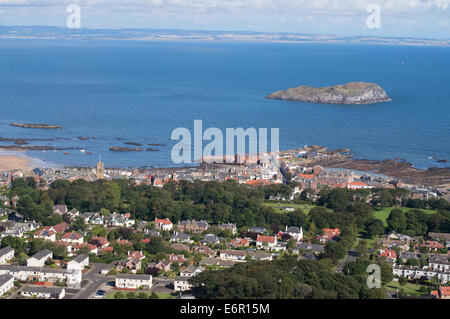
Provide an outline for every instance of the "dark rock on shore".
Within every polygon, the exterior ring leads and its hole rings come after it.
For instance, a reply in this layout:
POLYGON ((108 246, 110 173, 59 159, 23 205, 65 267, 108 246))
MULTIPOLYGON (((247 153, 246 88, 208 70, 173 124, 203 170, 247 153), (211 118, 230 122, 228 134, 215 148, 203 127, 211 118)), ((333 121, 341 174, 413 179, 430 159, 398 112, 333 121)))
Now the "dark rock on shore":
POLYGON ((317 103, 342 104, 368 104, 389 101, 390 99, 384 90, 378 85, 374 83, 356 82, 351 82, 346 84, 327 87, 316 88, 309 86, 301 86, 275 92, 265 98, 284 100, 317 103))
POLYGON ((90 138, 88 137, 78 136, 77 138, 80 140, 87 140, 90 138))
POLYGON ((124 144, 136 146, 142 146, 142 144, 134 142, 125 142, 124 144))
POLYGON ((113 146, 109 148, 110 151, 121 152, 128 152, 139 151, 143 151, 143 149, 142 148, 134 147, 136 148, 124 147, 113 146))
POLYGON ((45 124, 39 124, 21 123, 11 123, 10 125, 12 126, 25 128, 29 128, 46 129, 62 129, 62 126, 45 124))
POLYGON ((160 151, 157 149, 151 148, 147 148, 146 151, 160 151))
POLYGON ((147 145, 152 146, 166 146, 164 144, 158 143, 150 143, 147 145))

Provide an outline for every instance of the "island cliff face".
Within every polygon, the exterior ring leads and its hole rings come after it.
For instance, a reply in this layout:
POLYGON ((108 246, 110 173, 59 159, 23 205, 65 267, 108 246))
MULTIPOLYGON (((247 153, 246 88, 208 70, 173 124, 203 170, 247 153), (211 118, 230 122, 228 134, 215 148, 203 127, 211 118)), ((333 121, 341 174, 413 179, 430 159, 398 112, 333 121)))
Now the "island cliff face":
POLYGON ((280 91, 274 92, 265 98, 304 102, 338 104, 368 104, 389 101, 390 99, 384 90, 378 85, 374 83, 356 82, 351 82, 346 84, 327 87, 316 88, 308 86, 301 86, 280 91))

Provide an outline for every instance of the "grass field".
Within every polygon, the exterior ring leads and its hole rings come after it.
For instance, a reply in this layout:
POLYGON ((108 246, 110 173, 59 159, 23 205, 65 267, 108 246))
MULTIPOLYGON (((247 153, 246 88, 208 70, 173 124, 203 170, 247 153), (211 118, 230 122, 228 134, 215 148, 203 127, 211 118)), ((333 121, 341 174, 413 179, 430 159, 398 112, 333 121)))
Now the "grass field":
POLYGON ((399 290, 402 288, 404 289, 405 293, 412 296, 416 296, 424 294, 419 290, 422 286, 422 285, 410 283, 406 283, 403 287, 397 282, 392 281, 386 285, 386 289, 389 290, 394 291, 399 290))
MULTIPOLYGON (((270 202, 266 201, 265 203, 264 201, 264 205, 274 208, 276 212, 281 213, 286 213, 288 212, 281 209, 283 207, 292 207, 292 202, 285 202, 281 201, 277 202, 270 202)), ((317 206, 310 204, 294 204, 294 208, 297 209, 301 209, 304 213, 308 214, 310 210, 317 206)))
MULTIPOLYGON (((122 299, 129 299, 126 296, 130 291, 116 290, 113 291, 113 292, 108 295, 106 299, 115 299, 115 296, 119 291, 126 297, 122 299)), ((173 299, 176 297, 168 293, 161 293, 157 292, 156 294, 159 298, 160 299, 173 299)), ((147 291, 132 291, 135 295, 136 299, 141 292, 145 293, 147 298, 149 298, 152 293, 147 291)))
MULTIPOLYGON (((374 217, 380 219, 386 227, 387 225, 386 219, 390 216, 389 215, 392 209, 397 208, 398 208, 404 211, 405 212, 411 210, 411 208, 399 207, 389 207, 379 210, 375 210, 374 213, 374 217)), ((422 211, 429 214, 433 214, 437 212, 436 210, 419 209, 422 211)))

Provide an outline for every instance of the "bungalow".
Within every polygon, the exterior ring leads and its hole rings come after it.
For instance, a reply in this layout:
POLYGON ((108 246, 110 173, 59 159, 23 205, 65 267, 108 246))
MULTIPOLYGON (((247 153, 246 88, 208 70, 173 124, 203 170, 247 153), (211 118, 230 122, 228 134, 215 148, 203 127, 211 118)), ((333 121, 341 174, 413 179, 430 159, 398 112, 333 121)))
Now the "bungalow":
POLYGON ((76 209, 75 208, 73 209, 68 212, 67 213, 68 217, 69 215, 70 220, 72 220, 79 216, 80 214, 80 212, 76 209))
POLYGON ((211 244, 209 245, 214 245, 220 243, 221 239, 221 238, 213 234, 207 234, 202 238, 201 243, 204 245, 211 244))
POLYGON ((154 268, 165 271, 169 271, 170 270, 171 262, 169 260, 165 259, 163 259, 163 260, 157 263, 156 264, 154 268))
POLYGON ((221 250, 219 254, 219 258, 228 260, 243 261, 245 260, 247 253, 246 251, 238 250, 221 250))
POLYGON ((138 258, 132 258, 127 261, 126 260, 125 266, 134 273, 141 269, 142 265, 142 263, 140 259, 138 258))
POLYGON ((65 295, 65 290, 64 288, 56 287, 34 286, 25 286, 20 292, 20 296, 31 298, 31 297, 35 298, 54 299, 63 299, 65 295))
POLYGON ((83 243, 75 246, 74 249, 76 251, 78 251, 83 248, 87 248, 90 254, 98 255, 98 247, 94 245, 87 243, 83 243))
POLYGON ((261 249, 265 248, 269 248, 274 247, 277 243, 277 238, 274 236, 270 236, 258 235, 256 240, 256 244, 257 248, 261 249))
POLYGON ((172 263, 177 263, 181 264, 185 262, 186 260, 184 255, 182 254, 177 255, 173 254, 170 254, 169 257, 169 261, 172 263))
POLYGON ((8 291, 14 287, 14 277, 9 274, 2 274, 4 275, 0 275, 0 297, 6 293, 8 291))
POLYGON ((62 234, 70 229, 70 226, 66 223, 64 222, 53 226, 49 226, 51 230, 53 230, 55 233, 62 234))
POLYGON ((249 245, 249 241, 247 239, 243 238, 235 238, 230 242, 230 246, 237 247, 248 247, 249 245))
POLYGON ((183 277, 193 277, 200 273, 204 270, 202 266, 198 267, 191 265, 189 265, 180 272, 180 276, 183 277))
POLYGON ((142 251, 133 251, 135 252, 128 253, 128 259, 137 259, 141 260, 145 259, 145 255, 142 254, 142 251))
POLYGON ((204 254, 211 257, 216 256, 216 251, 212 249, 207 246, 197 246, 193 248, 193 251, 200 254, 204 254))
POLYGON ((155 228, 161 231, 169 231, 173 229, 173 225, 171 221, 168 219, 161 219, 155 218, 155 228))
POLYGON ((0 265, 2 264, 6 264, 11 260, 14 258, 14 249, 8 246, 1 249, 0 250, 0 265))
POLYGON ((84 268, 89 266, 89 256, 84 254, 79 254, 81 255, 78 255, 73 259, 67 263, 67 269, 72 270, 72 269, 81 270, 81 272, 84 268))
POLYGON ((96 246, 101 249, 103 249, 109 246, 110 242, 104 237, 95 236, 97 237, 93 237, 89 242, 91 244, 96 246))
POLYGON ((323 230, 322 228, 322 235, 320 235, 316 236, 317 240, 318 240, 323 243, 325 243, 331 241, 335 241, 338 237, 340 235, 340 231, 339 228, 331 229, 324 228, 323 230))
POLYGON ((140 288, 149 289, 152 287, 152 276, 150 275, 127 274, 118 274, 116 277, 115 282, 115 286, 120 289, 136 289, 140 288))
POLYGON ((67 206, 65 205, 56 205, 52 207, 53 213, 56 214, 63 215, 67 213, 68 211, 67 206))
POLYGON ((191 243, 190 236, 183 232, 175 232, 172 236, 170 240, 170 242, 180 242, 191 243))
POLYGON ((313 254, 318 254, 323 252, 324 250, 324 245, 307 243, 300 243, 294 248, 293 252, 294 254, 298 254, 302 251, 309 251, 315 253, 313 254))
POLYGON ((273 260, 273 258, 272 254, 264 252, 258 251, 254 252, 250 252, 249 255, 251 259, 262 261, 269 261, 273 260))
POLYGON ((45 249, 41 251, 40 251, 31 257, 27 259, 27 266, 30 267, 43 267, 48 259, 52 259, 53 255, 52 251, 45 249))
POLYGON ((251 227, 253 228, 249 228, 248 231, 253 233, 257 233, 261 234, 266 233, 266 228, 262 227, 251 227))
POLYGON ((83 237, 81 234, 73 232, 71 232, 63 235, 61 240, 73 244, 82 244, 83 242, 83 237))
POLYGON ((395 262, 397 258, 397 253, 393 250, 385 249, 387 250, 381 250, 381 252, 378 256, 378 258, 382 258, 384 257, 389 260, 395 262))
POLYGON ((56 241, 56 232, 53 230, 52 230, 50 226, 46 226, 45 228, 38 231, 33 235, 33 238, 37 239, 41 239, 48 240, 53 242, 56 241))

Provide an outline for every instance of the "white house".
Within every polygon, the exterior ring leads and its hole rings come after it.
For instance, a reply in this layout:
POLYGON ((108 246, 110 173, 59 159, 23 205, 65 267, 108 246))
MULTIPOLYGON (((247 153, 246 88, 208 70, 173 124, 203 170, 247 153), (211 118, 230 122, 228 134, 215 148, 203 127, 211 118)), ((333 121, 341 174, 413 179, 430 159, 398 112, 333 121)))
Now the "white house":
POLYGON ((190 290, 192 287, 192 285, 188 281, 190 277, 179 276, 174 279, 174 291, 181 291, 181 292, 190 290))
POLYGON ((14 257, 14 249, 8 246, 9 247, 7 247, 0 249, 0 264, 7 264, 9 260, 13 259, 14 257))
POLYGON ((137 289, 141 287, 145 289, 150 289, 152 286, 152 277, 151 275, 129 274, 118 274, 116 277, 115 284, 116 288, 135 289, 137 289))
POLYGON ((298 228, 299 227, 292 227, 294 226, 288 227, 286 225, 285 231, 284 233, 289 235, 294 239, 298 241, 302 239, 303 237, 303 232, 302 227, 298 228))
POLYGON ((71 232, 63 235, 61 240, 72 244, 82 244, 83 242, 83 236, 80 234, 75 232, 71 232))
POLYGON ((8 274, 2 274, 4 275, 0 275, 0 296, 1 296, 14 287, 14 278, 12 275, 8 274))
POLYGON ((173 229, 173 223, 168 219, 159 219, 155 218, 155 228, 159 230, 165 231, 169 231, 173 229))
POLYGON ((89 256, 88 256, 84 254, 80 254, 73 259, 67 263, 67 269, 74 269, 81 270, 81 272, 84 268, 89 266, 89 256))
POLYGON ((271 236, 257 235, 256 244, 257 248, 261 249, 266 247, 269 248, 273 247, 277 245, 277 239, 275 236, 271 236))
POLYGON ((244 261, 248 252, 241 250, 221 250, 219 256, 219 258, 227 260, 244 261))
POLYGON ((42 267, 45 265, 45 261, 50 258, 50 260, 53 256, 53 253, 49 250, 45 249, 37 253, 28 259, 27 260, 27 266, 30 267, 42 267))
POLYGON ((65 290, 64 288, 56 287, 34 286, 26 286, 20 291, 21 296, 28 297, 28 298, 33 297, 49 299, 63 299, 65 295, 65 290))

